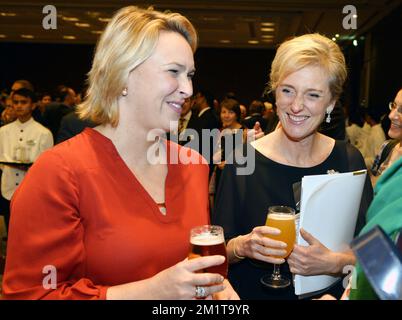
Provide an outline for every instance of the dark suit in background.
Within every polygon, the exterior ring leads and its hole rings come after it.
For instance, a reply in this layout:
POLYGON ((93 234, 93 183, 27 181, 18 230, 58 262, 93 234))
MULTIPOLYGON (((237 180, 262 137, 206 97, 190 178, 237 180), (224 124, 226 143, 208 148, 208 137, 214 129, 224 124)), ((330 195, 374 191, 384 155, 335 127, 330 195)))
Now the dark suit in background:
POLYGON ((62 118, 58 134, 57 135, 56 144, 64 141, 80 133, 87 127, 94 127, 96 124, 89 120, 81 120, 75 112, 70 112, 62 118))

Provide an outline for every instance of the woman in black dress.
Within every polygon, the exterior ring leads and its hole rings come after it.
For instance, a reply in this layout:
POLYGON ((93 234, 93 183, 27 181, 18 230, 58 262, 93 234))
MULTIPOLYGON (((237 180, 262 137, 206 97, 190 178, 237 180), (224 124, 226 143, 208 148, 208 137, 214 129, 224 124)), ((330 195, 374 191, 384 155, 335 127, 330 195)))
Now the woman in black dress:
MULTIPOLYGON (((292 286, 282 290, 264 288, 260 283, 260 277, 272 271, 272 263, 285 263, 284 259, 271 257, 283 253, 283 243, 268 238, 277 230, 264 226, 268 207, 274 205, 284 205, 296 208, 293 190, 293 185, 301 181, 303 176, 308 175, 324 174, 329 170, 340 172, 365 169, 365 163, 359 151, 350 145, 330 138, 317 132, 323 120, 330 121, 330 115, 340 94, 347 75, 344 57, 338 45, 329 39, 318 34, 307 34, 284 42, 278 49, 271 68, 270 81, 271 90, 275 93, 277 112, 280 122, 279 128, 265 137, 255 141, 247 147, 246 165, 253 161, 254 171, 249 175, 237 175, 240 164, 226 164, 221 179, 216 198, 216 203, 212 223, 224 226, 230 265, 229 278, 242 299, 295 299, 294 290, 292 286)), ((344 266, 354 264, 354 257, 351 251, 341 252, 332 252, 306 232, 300 233, 311 246, 306 247, 296 246, 285 265, 280 268, 284 275, 291 276, 290 272, 305 275, 330 274, 341 274, 344 266)), ((367 179, 356 228, 357 232, 364 223, 364 215, 372 197, 371 183, 367 179)), ((325 204, 323 204, 323 215, 325 212, 325 204)))

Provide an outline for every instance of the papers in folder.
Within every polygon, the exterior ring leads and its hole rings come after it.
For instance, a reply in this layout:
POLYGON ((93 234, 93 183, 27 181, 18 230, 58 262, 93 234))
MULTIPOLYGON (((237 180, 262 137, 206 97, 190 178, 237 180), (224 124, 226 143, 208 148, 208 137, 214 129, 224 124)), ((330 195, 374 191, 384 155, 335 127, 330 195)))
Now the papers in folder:
MULTIPOLYGON (((303 177, 302 182, 301 200, 300 221, 300 228, 303 228, 311 234, 332 251, 344 251, 348 246, 353 238, 367 171, 363 170, 354 172, 307 176, 303 177)), ((328 288, 340 278, 325 275, 315 276, 305 276, 295 275, 294 279, 295 291, 295 295, 305 295, 328 288)), ((306 246, 308 245, 301 236, 298 236, 297 243, 306 246)))

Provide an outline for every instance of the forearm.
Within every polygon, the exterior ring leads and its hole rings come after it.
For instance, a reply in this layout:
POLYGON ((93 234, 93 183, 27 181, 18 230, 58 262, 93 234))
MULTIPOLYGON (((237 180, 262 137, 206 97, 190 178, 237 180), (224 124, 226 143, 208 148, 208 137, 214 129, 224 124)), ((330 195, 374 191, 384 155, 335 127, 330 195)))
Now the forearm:
POLYGON ((152 278, 147 279, 115 286, 109 287, 106 293, 106 300, 155 300, 166 299, 169 297, 163 297, 162 294, 155 284, 152 278))

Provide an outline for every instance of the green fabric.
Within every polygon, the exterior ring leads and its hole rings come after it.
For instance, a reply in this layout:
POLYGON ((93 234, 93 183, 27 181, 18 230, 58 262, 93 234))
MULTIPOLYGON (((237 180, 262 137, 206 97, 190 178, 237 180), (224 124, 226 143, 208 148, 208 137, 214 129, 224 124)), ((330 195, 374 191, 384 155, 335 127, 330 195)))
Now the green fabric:
MULTIPOLYGON (((397 161, 383 173, 377 182, 374 191, 374 199, 369 208, 367 214, 367 223, 360 233, 360 235, 367 232, 377 225, 381 226, 387 235, 394 239, 397 233, 402 227, 402 158, 397 161)), ((368 282, 360 265, 357 263, 355 272, 356 280, 356 288, 351 290, 349 298, 352 300, 366 299, 376 299, 378 298, 368 282)))

